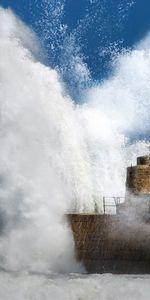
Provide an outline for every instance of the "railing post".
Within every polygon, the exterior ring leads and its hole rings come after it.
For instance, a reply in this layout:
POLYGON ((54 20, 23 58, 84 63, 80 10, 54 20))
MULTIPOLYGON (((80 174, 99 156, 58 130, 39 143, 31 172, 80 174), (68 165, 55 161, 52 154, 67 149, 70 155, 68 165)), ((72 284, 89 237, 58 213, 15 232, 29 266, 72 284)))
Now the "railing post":
POLYGON ((105 214, 105 197, 103 197, 103 206, 104 216, 105 214))

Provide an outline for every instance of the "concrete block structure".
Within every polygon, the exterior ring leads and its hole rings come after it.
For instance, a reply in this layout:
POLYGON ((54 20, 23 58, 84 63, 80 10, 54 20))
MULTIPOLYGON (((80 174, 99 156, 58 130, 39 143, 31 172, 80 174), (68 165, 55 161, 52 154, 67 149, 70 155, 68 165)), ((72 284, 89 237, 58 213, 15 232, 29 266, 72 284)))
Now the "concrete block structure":
POLYGON ((103 273, 107 272, 111 273, 136 274, 146 274, 150 273, 150 218, 146 218, 149 213, 150 175, 150 156, 144 156, 137 158, 137 166, 132 167, 132 166, 127 169, 127 178, 126 182, 127 192, 125 202, 120 204, 117 202, 116 214, 107 214, 106 208, 104 210, 105 214, 80 214, 76 213, 67 215, 73 232, 75 244, 75 253, 77 260, 81 261, 85 267, 86 271, 90 273, 103 273), (143 203, 146 204, 143 209, 143 203))

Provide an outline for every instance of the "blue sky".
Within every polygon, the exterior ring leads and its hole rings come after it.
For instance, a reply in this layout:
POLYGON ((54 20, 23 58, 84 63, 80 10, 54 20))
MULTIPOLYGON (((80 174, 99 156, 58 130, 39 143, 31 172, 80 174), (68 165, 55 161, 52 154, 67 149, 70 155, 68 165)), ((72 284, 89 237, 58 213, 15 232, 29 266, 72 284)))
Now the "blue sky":
POLYGON ((143 38, 150 29, 150 1, 148 0, 86 0, 25 0, 0 0, 0 5, 4 7, 9 7, 28 25, 36 32, 39 37, 45 53, 43 60, 49 65, 58 69, 62 75, 68 89, 73 94, 74 89, 78 90, 79 94, 83 84, 79 87, 71 62, 75 57, 79 57, 89 70, 92 81, 100 81, 107 77, 111 74, 111 66, 112 60, 115 54, 125 48, 132 48, 142 38, 143 38), (66 58, 70 55, 70 63, 66 58), (73 48, 69 48, 70 42, 73 48), (66 46, 69 49, 66 52, 66 46), (64 5, 63 10, 61 5, 64 5), (69 72, 74 75, 69 75, 69 72))

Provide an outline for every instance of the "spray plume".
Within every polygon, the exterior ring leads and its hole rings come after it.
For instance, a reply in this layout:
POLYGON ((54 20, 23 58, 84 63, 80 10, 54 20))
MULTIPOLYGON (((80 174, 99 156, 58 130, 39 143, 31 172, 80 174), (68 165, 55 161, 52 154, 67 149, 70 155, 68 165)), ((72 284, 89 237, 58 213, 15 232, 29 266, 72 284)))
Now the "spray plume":
POLYGON ((142 140, 132 141, 132 137, 139 132, 144 138, 149 128, 150 89, 148 84, 150 75, 150 53, 146 46, 141 49, 141 45, 134 51, 121 55, 118 59, 113 77, 100 86, 89 89, 84 96, 88 101, 82 105, 75 105, 66 93, 62 83, 56 71, 45 66, 37 60, 39 50, 39 46, 35 36, 22 22, 18 20, 10 10, 0 9, 0 113, 0 209, 1 216, 0 259, 1 266, 11 269, 19 269, 63 271, 77 270, 78 266, 73 262, 73 243, 69 229, 63 220, 64 213, 75 208, 78 212, 93 211, 96 202, 100 212, 102 207, 102 195, 124 195, 125 169, 129 163, 134 161, 137 155, 149 153, 149 143, 142 140))

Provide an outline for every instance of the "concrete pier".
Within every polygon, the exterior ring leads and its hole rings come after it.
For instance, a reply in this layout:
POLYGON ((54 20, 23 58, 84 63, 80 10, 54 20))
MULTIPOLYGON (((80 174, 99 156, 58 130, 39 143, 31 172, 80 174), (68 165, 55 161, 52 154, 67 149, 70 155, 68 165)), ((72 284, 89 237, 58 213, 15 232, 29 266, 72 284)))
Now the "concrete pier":
POLYGON ((69 214, 68 218, 71 225, 75 243, 75 254, 78 261, 82 261, 88 273, 103 273, 128 274, 150 274, 150 230, 149 205, 150 201, 149 197, 150 193, 150 156, 145 156, 137 158, 137 166, 132 167, 132 166, 127 169, 127 177, 126 184, 128 196, 123 204, 117 205, 116 214, 112 215, 104 214, 69 214), (132 203, 132 196, 134 196, 134 200, 132 203))

